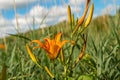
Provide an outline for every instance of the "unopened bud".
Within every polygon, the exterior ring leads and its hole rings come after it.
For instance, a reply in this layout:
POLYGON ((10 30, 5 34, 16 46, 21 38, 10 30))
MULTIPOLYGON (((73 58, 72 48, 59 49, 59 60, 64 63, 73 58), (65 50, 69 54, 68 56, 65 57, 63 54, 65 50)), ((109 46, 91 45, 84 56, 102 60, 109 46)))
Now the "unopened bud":
POLYGON ((85 27, 87 27, 90 23, 92 19, 94 8, 94 3, 93 3, 90 9, 90 12, 87 19, 85 23, 85 27))
POLYGON ((71 14, 71 9, 69 4, 68 7, 68 22, 70 25, 72 21, 71 14))

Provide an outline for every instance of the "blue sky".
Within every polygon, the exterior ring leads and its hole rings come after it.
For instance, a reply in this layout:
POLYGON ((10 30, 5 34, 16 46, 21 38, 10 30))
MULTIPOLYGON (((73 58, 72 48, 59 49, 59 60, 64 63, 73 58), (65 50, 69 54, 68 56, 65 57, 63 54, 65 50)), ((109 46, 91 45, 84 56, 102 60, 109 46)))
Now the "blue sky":
MULTIPOLYGON (((86 0, 15 0, 16 6, 16 12, 18 19, 19 27, 22 33, 23 32, 29 30, 31 26, 32 28, 33 17, 35 20, 36 28, 38 28, 50 25, 55 24, 61 21, 66 20, 67 20, 67 6, 68 4, 71 5, 72 11, 75 15, 76 17, 80 17, 84 11, 85 3, 86 0), (48 15, 44 23, 42 24, 40 24, 42 20, 47 14, 48 12, 48 15)), ((16 26, 16 22, 15 13, 13 5, 14 4, 14 0, 0 0, 0 37, 3 37, 7 35, 6 33, 16 33, 15 29, 17 28, 16 26)), ((120 7, 120 1, 118 0, 91 0, 91 3, 95 2, 94 3, 95 6, 94 11, 94 17, 96 17, 105 14, 115 14, 116 8, 120 7)))

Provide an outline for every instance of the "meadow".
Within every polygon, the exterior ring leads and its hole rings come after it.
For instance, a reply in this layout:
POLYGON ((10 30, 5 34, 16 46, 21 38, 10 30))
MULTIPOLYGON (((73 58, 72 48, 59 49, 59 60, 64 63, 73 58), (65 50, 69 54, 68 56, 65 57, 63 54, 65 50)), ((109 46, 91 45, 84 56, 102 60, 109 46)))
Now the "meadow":
POLYGON ((80 26, 78 30, 73 34, 72 33, 76 27, 77 22, 73 21, 75 22, 69 24, 68 21, 64 21, 59 23, 55 25, 51 25, 51 26, 35 30, 31 30, 25 33, 12 34, 8 34, 10 35, 10 37, 6 37, 2 39, 0 39, 0 43, 2 43, 5 45, 5 49, 0 49, 0 80, 120 80, 120 27, 120 13, 118 9, 118 12, 114 15, 105 15, 99 16, 93 19, 88 26, 84 30, 84 23, 80 26), (54 39, 56 44, 53 51, 57 53, 55 54, 57 55, 51 55, 48 49, 44 48, 49 46, 49 47, 53 45, 54 47, 54 42, 52 42, 54 39), (60 44, 60 51, 56 52, 56 50, 58 45, 60 44), (32 40, 39 40, 44 43, 42 44, 38 42, 32 40), (57 43, 57 39, 58 39, 61 38, 61 41, 58 40, 58 44, 57 43), (49 43, 49 38, 52 39, 49 43), (35 46, 39 46, 35 49, 31 49, 37 47, 35 46), (44 44, 46 45, 44 46, 40 46, 44 44), (31 52, 34 55, 30 55, 31 52), (33 41, 32 43, 30 42, 33 41))

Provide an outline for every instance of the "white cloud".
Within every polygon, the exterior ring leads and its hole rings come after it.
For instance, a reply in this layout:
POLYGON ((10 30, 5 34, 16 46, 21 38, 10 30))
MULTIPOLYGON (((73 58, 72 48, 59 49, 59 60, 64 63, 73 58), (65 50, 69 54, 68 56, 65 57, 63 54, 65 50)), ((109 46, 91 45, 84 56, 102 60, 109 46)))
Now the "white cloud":
POLYGON ((103 10, 102 8, 102 13, 105 14, 111 14, 115 13, 116 9, 115 5, 111 4, 107 5, 103 10))
MULTIPOLYGON (((6 9, 13 8, 14 2, 14 0, 0 0, 0 9, 6 9)), ((27 5, 27 4, 35 2, 37 0, 15 0, 16 7, 21 7, 27 5)))
MULTIPOLYGON (((33 21, 34 21, 36 29, 37 28, 39 28, 44 27, 50 25, 52 25, 64 20, 67 20, 67 7, 66 5, 58 6, 53 6, 48 9, 48 8, 43 6, 37 5, 33 7, 32 7, 29 12, 24 15, 21 15, 17 13, 18 17, 18 22, 20 31, 24 32, 25 31, 31 29, 32 29, 33 25, 33 21), (46 17, 44 21, 43 20, 46 15, 46 17), (41 23, 42 21, 42 25, 41 23)), ((8 20, 2 17, 0 19, 0 38, 2 33, 2 37, 6 35, 6 31, 8 33, 16 33, 16 18, 12 19, 13 20, 8 20)), ((2 9, 4 9, 9 7, 13 5, 13 2, 10 0, 0 0, 0 9, 4 8, 2 9), (4 6, 8 3, 9 3, 6 7, 4 6)), ((20 5, 27 4, 28 2, 28 0, 16 0, 16 4, 17 6, 20 5)), ((76 13, 78 10, 78 12, 82 9, 80 8, 78 6, 76 11, 76 7, 72 6, 71 6, 72 12, 72 13, 76 13)), ((34 0, 29 0, 29 2, 32 2, 36 0, 34 0)))
POLYGON ((69 0, 69 5, 70 3, 72 14, 73 12, 76 16, 77 14, 77 17, 80 17, 81 13, 83 13, 83 12, 85 5, 86 0, 69 0))
POLYGON ((39 5, 38 5, 34 7, 30 10, 29 16, 34 16, 35 20, 37 23, 41 23, 41 22, 46 15, 46 17, 44 23, 44 24, 49 25, 55 24, 62 20, 62 19, 67 20, 66 15, 67 17, 67 6, 53 6, 49 9, 41 6, 39 5), (58 19, 62 18, 61 19, 61 20, 58 19))
POLYGON ((48 11, 48 9, 39 5, 34 6, 30 11, 29 14, 30 16, 34 16, 41 17, 46 15, 48 11))
POLYGON ((14 26, 10 21, 5 19, 1 16, 0 17, 0 34, 6 34, 8 32, 12 32, 13 30, 13 26, 14 26))
POLYGON ((0 18, 0 27, 7 26, 7 25, 11 25, 11 24, 8 20, 4 19, 1 15, 0 18))
POLYGON ((71 0, 68 2, 72 5, 80 5, 86 2, 85 1, 85 0, 71 0))
POLYGON ((63 16, 59 18, 58 21, 59 22, 66 20, 67 20, 67 16, 63 16))
POLYGON ((96 13, 95 13, 93 14, 93 18, 95 18, 99 15, 96 13))
POLYGON ((54 6, 50 9, 49 16, 51 17, 55 17, 62 16, 67 14, 67 8, 64 6, 54 6))

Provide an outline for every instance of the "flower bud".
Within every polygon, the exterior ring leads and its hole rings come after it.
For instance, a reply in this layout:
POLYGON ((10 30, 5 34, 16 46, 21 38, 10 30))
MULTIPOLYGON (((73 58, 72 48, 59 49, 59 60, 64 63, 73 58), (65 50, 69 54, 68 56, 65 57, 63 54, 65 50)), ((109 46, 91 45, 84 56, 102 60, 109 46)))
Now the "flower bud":
POLYGON ((69 4, 68 7, 68 22, 70 25, 72 21, 71 14, 71 9, 69 4))
POLYGON ((92 19, 94 9, 94 5, 93 3, 90 9, 90 12, 87 19, 85 23, 85 27, 87 27, 90 23, 92 19))
POLYGON ((74 15, 73 13, 72 15, 72 25, 74 25, 75 24, 74 15))
POLYGON ((38 60, 35 56, 30 49, 28 45, 26 45, 26 50, 27 48, 28 53, 30 56, 33 62, 38 63, 38 60))
POLYGON ((74 30, 72 34, 74 34, 78 29, 81 24, 83 24, 85 18, 89 7, 90 0, 87 0, 86 5, 84 12, 84 13, 80 19, 79 19, 75 29, 74 30))
POLYGON ((51 78, 54 78, 54 76, 50 71, 46 65, 45 67, 44 67, 46 72, 48 73, 51 78))

